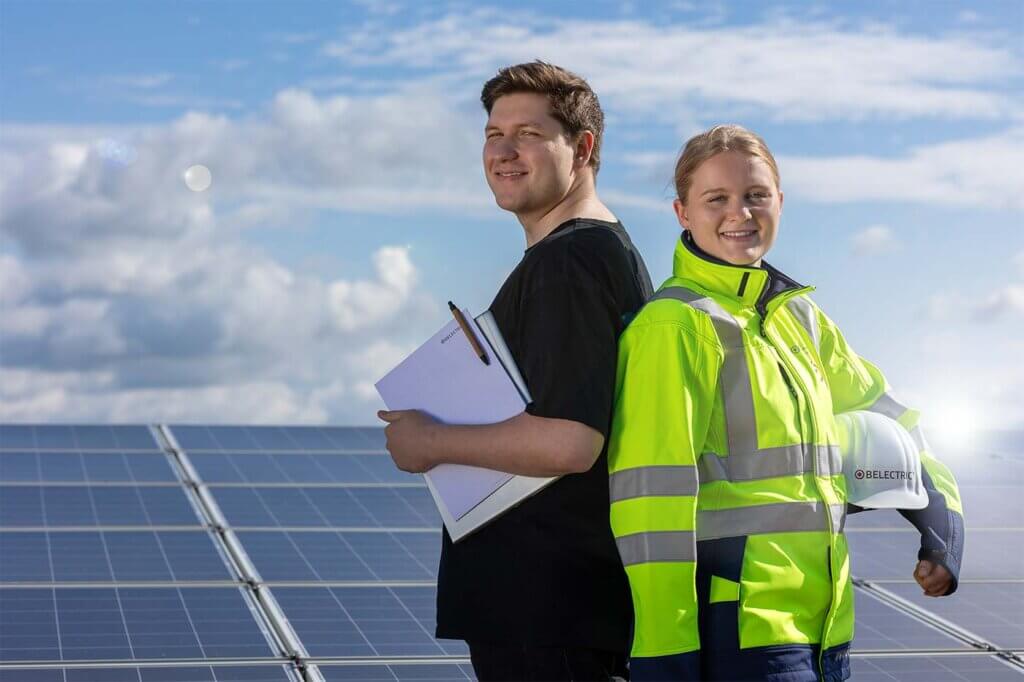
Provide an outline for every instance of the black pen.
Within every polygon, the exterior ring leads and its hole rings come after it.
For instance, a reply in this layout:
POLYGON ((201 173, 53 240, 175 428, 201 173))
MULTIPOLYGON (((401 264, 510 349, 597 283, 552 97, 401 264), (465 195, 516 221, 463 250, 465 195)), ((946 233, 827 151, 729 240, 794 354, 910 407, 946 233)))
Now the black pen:
POLYGON ((478 339, 466 319, 458 308, 454 305, 452 301, 448 302, 449 307, 452 312, 455 319, 463 331, 470 343, 473 350, 480 359, 485 365, 489 365, 489 359, 478 339))

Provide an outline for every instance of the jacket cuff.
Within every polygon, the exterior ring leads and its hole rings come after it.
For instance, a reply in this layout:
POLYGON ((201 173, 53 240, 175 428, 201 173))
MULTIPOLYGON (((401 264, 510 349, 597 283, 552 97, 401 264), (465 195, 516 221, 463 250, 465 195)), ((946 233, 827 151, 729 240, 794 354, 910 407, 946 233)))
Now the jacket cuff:
POLYGON ((949 572, 953 581, 944 596, 952 595, 957 589, 963 552, 964 532, 963 516, 952 510, 946 510, 947 521, 945 532, 945 538, 940 538, 935 529, 930 527, 922 531, 921 540, 921 548, 918 554, 918 560, 927 560, 942 566, 949 572))

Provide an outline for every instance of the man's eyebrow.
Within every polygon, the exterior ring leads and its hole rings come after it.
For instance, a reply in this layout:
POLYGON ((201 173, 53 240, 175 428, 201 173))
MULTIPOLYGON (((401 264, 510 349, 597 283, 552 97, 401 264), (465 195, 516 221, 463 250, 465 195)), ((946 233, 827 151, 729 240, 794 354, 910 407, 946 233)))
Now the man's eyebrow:
MULTIPOLYGON (((527 120, 525 121, 517 122, 509 125, 513 128, 520 128, 529 127, 543 129, 543 125, 540 121, 527 120)), ((485 126, 485 131, 495 129, 500 129, 500 126, 490 123, 485 126)))
POLYGON ((726 188, 713 188, 705 190, 700 196, 702 196, 706 194, 713 193, 726 192, 726 188))

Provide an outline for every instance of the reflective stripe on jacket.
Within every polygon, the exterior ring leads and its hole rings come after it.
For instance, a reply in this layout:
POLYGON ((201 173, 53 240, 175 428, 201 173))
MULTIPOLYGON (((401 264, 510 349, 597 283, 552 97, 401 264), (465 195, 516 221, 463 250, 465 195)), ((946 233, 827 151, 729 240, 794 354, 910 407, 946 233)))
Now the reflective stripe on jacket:
POLYGON ((786 664, 774 669, 795 674, 777 679, 845 679, 848 675, 847 649, 854 632, 853 598, 847 544, 842 533, 846 511, 846 493, 833 414, 856 409, 874 409, 895 418, 919 440, 930 495, 947 516, 962 514, 956 485, 947 469, 929 455, 914 412, 893 400, 881 373, 849 348, 838 329, 806 295, 809 291, 765 263, 762 268, 732 266, 701 253, 685 233, 675 252, 673 273, 620 338, 615 410, 609 444, 611 524, 632 589, 635 623, 631 670, 635 680, 668 675, 677 679, 727 679, 749 664, 762 672, 783 656, 786 664))

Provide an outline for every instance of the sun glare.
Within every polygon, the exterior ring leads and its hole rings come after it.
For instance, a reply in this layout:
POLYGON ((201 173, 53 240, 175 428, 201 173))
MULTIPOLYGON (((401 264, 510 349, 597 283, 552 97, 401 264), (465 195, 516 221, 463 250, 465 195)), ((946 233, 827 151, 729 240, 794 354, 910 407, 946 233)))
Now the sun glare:
POLYGON ((970 404, 964 401, 947 401, 932 407, 922 415, 922 423, 930 446, 939 455, 953 451, 961 451, 980 441, 981 431, 985 428, 980 413, 970 404))

